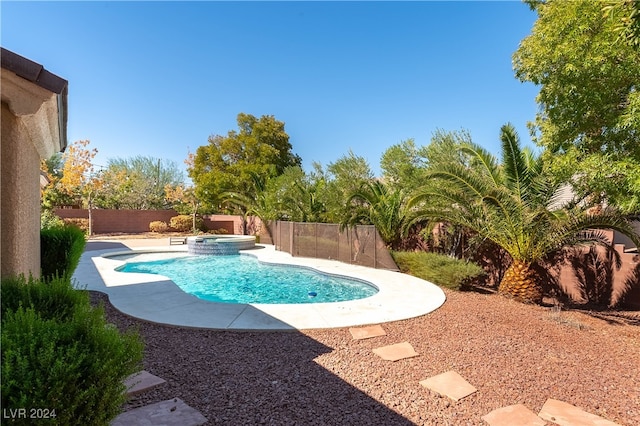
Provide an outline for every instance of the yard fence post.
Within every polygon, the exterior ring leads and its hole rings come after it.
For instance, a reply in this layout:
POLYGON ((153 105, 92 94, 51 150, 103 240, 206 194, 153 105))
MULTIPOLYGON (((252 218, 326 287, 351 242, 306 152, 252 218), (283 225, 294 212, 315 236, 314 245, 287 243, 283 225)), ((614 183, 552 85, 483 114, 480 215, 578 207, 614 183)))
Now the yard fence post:
POLYGON ((373 227, 374 239, 374 246, 373 255, 374 253, 373 260, 374 268, 377 268, 377 238, 378 234, 377 230, 374 225, 373 227))
POLYGON ((294 222, 290 222, 290 234, 289 239, 290 247, 290 254, 293 256, 295 256, 294 251, 294 240, 295 224, 294 222))

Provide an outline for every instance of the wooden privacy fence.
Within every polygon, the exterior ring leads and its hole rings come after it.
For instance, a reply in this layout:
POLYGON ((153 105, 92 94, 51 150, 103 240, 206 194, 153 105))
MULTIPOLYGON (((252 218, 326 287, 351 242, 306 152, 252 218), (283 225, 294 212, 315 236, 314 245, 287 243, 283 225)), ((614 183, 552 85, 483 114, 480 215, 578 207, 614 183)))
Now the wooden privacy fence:
POLYGON ((294 256, 330 259, 363 266, 397 271, 398 268, 374 225, 360 225, 342 230, 338 224, 313 223, 306 223, 283 221, 272 221, 268 225, 270 231, 272 242, 278 250, 287 252, 294 256))

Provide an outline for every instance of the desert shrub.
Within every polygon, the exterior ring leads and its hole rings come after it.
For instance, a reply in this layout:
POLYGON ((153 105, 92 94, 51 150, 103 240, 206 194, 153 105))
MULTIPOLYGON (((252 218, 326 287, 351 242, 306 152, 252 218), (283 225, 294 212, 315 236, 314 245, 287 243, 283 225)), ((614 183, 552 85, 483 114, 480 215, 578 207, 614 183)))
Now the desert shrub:
MULTIPOLYGON (((179 215, 171 218, 170 221, 169 226, 176 231, 181 232, 187 232, 192 231, 193 225, 193 217, 190 215, 179 215)), ((204 226, 203 219, 198 217, 196 220, 196 230, 203 230, 204 226)))
POLYGON ((409 274, 428 281, 440 286, 455 290, 459 290, 463 286, 478 278, 484 274, 484 270, 475 263, 450 257, 439 253, 417 252, 403 252, 393 251, 392 255, 401 272, 409 274))
POLYGON ((89 220, 86 218, 64 218, 63 220, 66 225, 74 226, 80 229, 86 234, 88 234, 89 230, 89 220))
POLYGON ((149 225, 149 230, 152 232, 162 233, 166 232, 169 228, 169 226, 166 222, 162 221, 151 221, 149 225))
POLYGON ((117 329, 105 325, 101 311, 95 310, 79 309, 69 321, 44 320, 33 308, 20 308, 16 311, 7 313, 2 323, 1 339, 2 349, 2 405, 7 408, 20 407, 39 407, 55 410, 56 424, 80 424, 105 425, 118 414, 125 399, 122 380, 138 370, 142 354, 142 348, 138 339, 132 334, 120 335, 117 329))
POLYGON ((73 288, 67 277, 55 278, 48 281, 46 285, 42 285, 42 281, 31 277, 27 279, 23 276, 4 278, 0 287, 1 317, 4 318, 5 313, 17 311, 21 307, 25 308, 30 307, 37 311, 42 318, 47 319, 65 320, 71 317, 76 306, 89 304, 88 294, 84 291, 80 291, 73 288))
MULTIPOLYGON (((55 424, 80 424, 107 425, 119 412, 125 397, 123 379, 139 370, 142 358, 142 342, 136 333, 122 334, 114 327, 106 323, 103 310, 91 307, 86 292, 72 289, 70 283, 61 279, 48 282, 20 277, 1 281, 2 317, 1 322, 2 380, 1 384, 2 406, 6 409, 33 407, 55 410, 55 424)), ((12 424, 32 424, 30 419, 13 419, 12 424)))
POLYGON ((46 209, 41 212, 41 229, 45 229, 64 226, 64 221, 58 216, 50 210, 46 209))
POLYGON ((214 234, 228 234, 228 230, 225 228, 220 228, 210 231, 214 234))
POLYGON ((44 279, 50 279, 56 276, 66 276, 70 278, 77 266, 86 244, 85 237, 85 233, 77 227, 68 225, 63 227, 55 227, 41 230, 41 273, 44 279))

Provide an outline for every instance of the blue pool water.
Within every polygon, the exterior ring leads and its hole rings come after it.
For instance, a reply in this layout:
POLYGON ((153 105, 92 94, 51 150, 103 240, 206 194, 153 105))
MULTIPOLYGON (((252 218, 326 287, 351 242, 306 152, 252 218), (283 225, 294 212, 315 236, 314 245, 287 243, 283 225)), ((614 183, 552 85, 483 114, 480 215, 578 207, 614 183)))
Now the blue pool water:
POLYGON ((359 299, 371 296, 379 291, 374 287, 360 280, 319 273, 311 269, 281 265, 272 265, 261 263, 254 257, 241 255, 229 256, 192 256, 145 262, 131 262, 119 267, 117 271, 159 274, 168 277, 184 291, 204 300, 227 303, 240 303, 291 304, 333 302, 359 299))

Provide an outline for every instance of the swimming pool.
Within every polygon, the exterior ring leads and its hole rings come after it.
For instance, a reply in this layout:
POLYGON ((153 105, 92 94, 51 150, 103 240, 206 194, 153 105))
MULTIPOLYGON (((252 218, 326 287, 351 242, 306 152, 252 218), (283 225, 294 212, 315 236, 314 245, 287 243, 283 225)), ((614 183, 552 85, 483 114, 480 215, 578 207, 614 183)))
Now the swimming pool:
POLYGON ((121 312, 141 320, 178 326, 225 330, 294 330, 348 327, 408 319, 428 313, 442 305, 446 299, 444 292, 438 287, 415 277, 392 271, 368 268, 330 260, 293 257, 288 253, 275 250, 275 246, 263 245, 241 254, 255 257, 262 263, 286 265, 309 268, 326 274, 352 277, 372 284, 379 290, 375 295, 361 299, 341 302, 301 304, 255 304, 221 303, 206 301, 185 292, 167 277, 146 273, 125 273, 115 270, 127 262, 153 261, 189 255, 186 247, 169 245, 167 240, 161 240, 155 245, 156 240, 114 240, 119 247, 84 252, 72 280, 74 287, 107 294, 112 305, 121 312))
POLYGON ((129 262, 116 268, 117 272, 150 273, 168 277, 185 292, 207 301, 225 303, 297 304, 336 302, 361 299, 372 296, 378 292, 377 288, 362 280, 318 272, 308 268, 274 264, 266 264, 259 262, 257 258, 249 255, 228 255, 226 256, 188 256, 140 262, 129 262))

